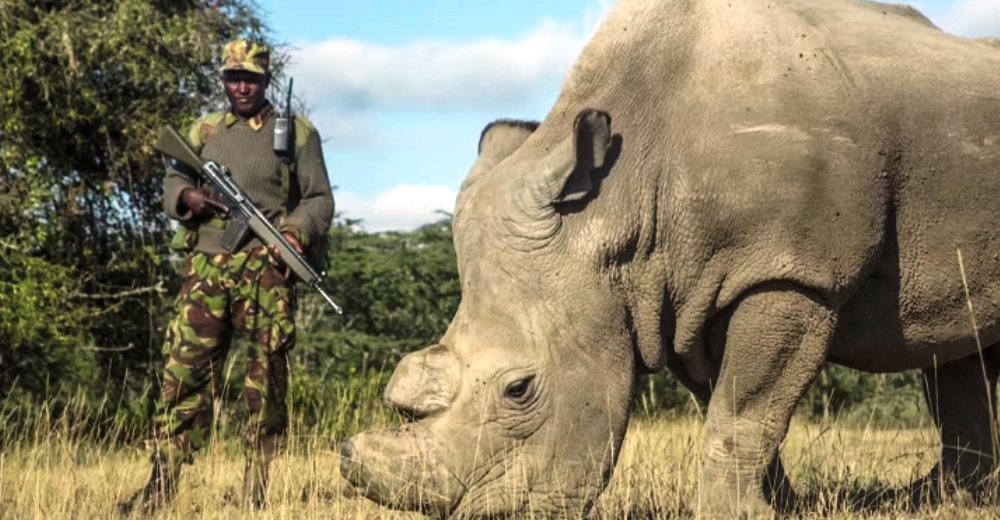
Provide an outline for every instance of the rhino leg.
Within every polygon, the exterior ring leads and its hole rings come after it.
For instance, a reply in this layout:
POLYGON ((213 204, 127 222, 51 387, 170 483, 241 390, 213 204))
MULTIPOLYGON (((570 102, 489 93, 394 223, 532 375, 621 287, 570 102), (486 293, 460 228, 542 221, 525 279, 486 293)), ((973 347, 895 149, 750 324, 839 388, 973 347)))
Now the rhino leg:
MULTIPOLYGON (((794 513, 801 504, 799 497, 795 492, 785 470, 779 453, 768 467, 764 484, 764 499, 779 511, 785 513, 794 513)), ((711 387, 707 385, 698 385, 689 380, 684 384, 699 402, 701 406, 708 407, 711 403, 711 387)), ((673 368, 675 376, 680 375, 680 378, 686 378, 686 374, 682 372, 676 372, 677 368, 673 368)))
POLYGON ((994 467, 995 448, 994 439, 996 388, 1000 366, 997 360, 997 346, 983 352, 982 359, 978 354, 924 370, 925 382, 924 393, 928 408, 939 430, 942 444, 941 460, 928 476, 911 485, 911 496, 914 506, 940 501, 944 494, 960 488, 970 491, 979 502, 995 497, 988 478, 994 467))
POLYGON ((786 434, 795 407, 823 365, 835 324, 835 314, 813 295, 788 284, 771 284, 756 289, 742 298, 729 319, 720 377, 710 403, 705 432, 705 462, 700 506, 701 518, 770 518, 775 514, 770 500, 790 500, 790 488, 778 458, 779 446, 786 434))

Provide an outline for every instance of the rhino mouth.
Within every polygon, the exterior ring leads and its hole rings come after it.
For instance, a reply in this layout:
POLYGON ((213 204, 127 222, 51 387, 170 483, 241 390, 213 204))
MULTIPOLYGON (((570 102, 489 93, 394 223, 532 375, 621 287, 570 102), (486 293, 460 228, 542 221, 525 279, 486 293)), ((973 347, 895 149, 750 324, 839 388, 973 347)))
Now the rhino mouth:
POLYGON ((340 472, 355 492, 383 506, 404 511, 418 511, 432 518, 447 518, 455 511, 464 495, 464 487, 460 481, 437 457, 437 453, 424 431, 412 422, 401 427, 359 434, 349 439, 340 448, 340 472))

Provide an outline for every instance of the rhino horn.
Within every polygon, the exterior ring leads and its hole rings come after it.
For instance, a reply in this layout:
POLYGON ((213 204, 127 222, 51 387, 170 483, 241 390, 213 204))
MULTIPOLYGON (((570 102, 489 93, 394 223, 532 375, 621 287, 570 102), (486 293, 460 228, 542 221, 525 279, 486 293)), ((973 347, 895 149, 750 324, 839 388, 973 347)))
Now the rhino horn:
POLYGON ((457 393, 460 376, 460 366, 454 354, 443 345, 439 344, 405 355, 397 366, 383 394, 384 400, 394 408, 417 419, 437 414, 447 409, 457 393))

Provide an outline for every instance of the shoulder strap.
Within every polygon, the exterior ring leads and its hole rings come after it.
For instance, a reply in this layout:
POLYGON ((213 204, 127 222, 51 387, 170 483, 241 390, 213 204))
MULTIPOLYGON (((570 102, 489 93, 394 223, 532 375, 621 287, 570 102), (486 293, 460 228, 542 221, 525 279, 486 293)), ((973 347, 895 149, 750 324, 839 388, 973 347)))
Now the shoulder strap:
POLYGON ((281 215, 284 217, 291 213, 298 201, 301 194, 297 193, 294 194, 290 192, 293 177, 296 173, 296 168, 299 149, 304 146, 309 133, 314 132, 315 128, 307 118, 298 114, 294 119, 296 152, 292 161, 288 162, 282 161, 281 166, 282 175, 281 182, 281 190, 282 198, 285 202, 281 215), (294 202, 292 195, 296 195, 294 202))
POLYGON ((290 162, 281 161, 281 171, 282 175, 281 180, 281 195, 284 203, 281 209, 281 216, 286 217, 293 210, 290 190, 291 178, 295 171, 295 165, 297 161, 294 160, 290 162))

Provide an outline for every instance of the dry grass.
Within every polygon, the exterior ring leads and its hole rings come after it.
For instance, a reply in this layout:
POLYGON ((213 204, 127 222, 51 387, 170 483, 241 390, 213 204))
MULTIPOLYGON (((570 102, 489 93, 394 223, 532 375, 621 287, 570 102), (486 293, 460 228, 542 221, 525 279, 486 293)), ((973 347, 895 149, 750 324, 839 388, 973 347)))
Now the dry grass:
MULTIPOLYGON (((931 429, 887 430, 808 425, 796 420, 783 451, 788 470, 798 490, 811 496, 813 503, 805 518, 867 519, 911 518, 901 503, 888 502, 879 511, 853 512, 838 496, 873 489, 902 486, 931 467, 939 447, 931 429)), ((277 519, 416 519, 422 516, 385 510, 364 499, 344 496, 336 452, 315 436, 292 436, 289 451, 275 462, 269 509, 248 515, 224 499, 239 483, 243 466, 232 446, 219 442, 198 457, 194 466, 187 466, 176 506, 158 517, 167 519, 223 519, 246 518, 277 519)), ((143 484, 149 466, 143 453, 137 451, 103 451, 92 443, 69 442, 57 434, 13 447, 0 455, 0 519, 114 518, 114 502, 143 484)), ((598 503, 602 518, 687 518, 695 506, 702 425, 699 419, 670 420, 636 420, 631 427, 613 481, 598 503)), ((1000 518, 1000 508, 978 509, 955 502, 922 512, 918 518, 1000 518)))

